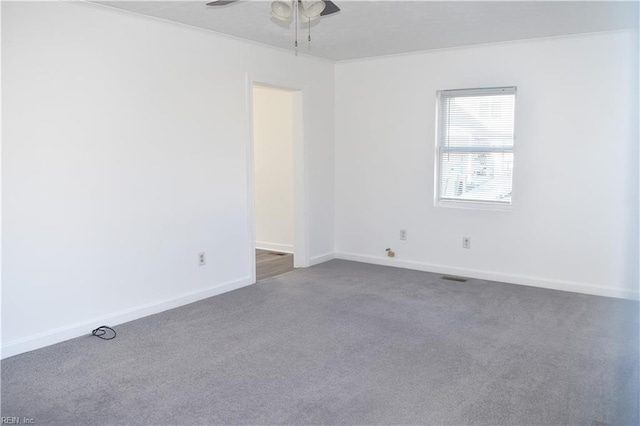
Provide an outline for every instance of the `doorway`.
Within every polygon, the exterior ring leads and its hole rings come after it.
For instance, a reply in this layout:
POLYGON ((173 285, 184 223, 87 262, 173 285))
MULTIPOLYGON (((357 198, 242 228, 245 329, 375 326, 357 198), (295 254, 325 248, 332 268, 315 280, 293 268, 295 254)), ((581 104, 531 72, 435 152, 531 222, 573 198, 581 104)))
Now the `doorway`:
POLYGON ((296 109, 302 106, 298 98, 300 92, 254 83, 252 89, 253 179, 253 204, 255 277, 257 281, 291 271, 300 264, 298 257, 300 253, 296 229, 296 157, 296 146, 300 143, 301 133, 301 125, 295 123, 302 112, 296 109))

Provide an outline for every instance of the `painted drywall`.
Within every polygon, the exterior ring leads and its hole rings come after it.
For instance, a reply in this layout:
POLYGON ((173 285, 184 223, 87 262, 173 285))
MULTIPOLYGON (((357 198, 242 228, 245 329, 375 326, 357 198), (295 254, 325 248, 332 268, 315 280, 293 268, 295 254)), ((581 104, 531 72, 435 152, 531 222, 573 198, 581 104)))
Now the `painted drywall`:
POLYGON ((489 45, 336 64, 336 257, 531 285, 619 297, 638 298, 638 34, 634 30, 489 45), (437 207, 434 202, 434 173, 436 93, 440 89, 517 86, 513 210, 498 211, 437 207), (471 249, 462 249, 462 236, 471 237, 471 249), (384 257, 387 246, 396 251, 394 260, 384 257), (407 229, 407 241, 399 241, 399 229, 407 229))
MULTIPOLYGON (((3 270, 2 265, 2 258, 3 260, 2 251, 2 243, 3 239, 2 234, 2 198, 1 194, 2 182, 2 178, 3 174, 2 167, 2 121, 0 118, 0 320, 2 317, 2 275, 1 271, 3 270)), ((0 53, 0 100, 2 99, 2 56, 0 53)), ((0 342, 2 342, 2 327, 0 322, 0 342)), ((0 4, 0 25, 2 21, 2 8, 0 4)), ((0 117, 2 117, 2 102, 0 101, 0 117)), ((1 41, 1 27, 0 29, 0 43, 1 41)), ((1 354, 1 344, 0 346, 0 356, 1 354)))
POLYGON ((112 325, 251 283, 253 235, 249 225, 250 107, 250 79, 293 88, 303 91, 304 163, 308 254, 312 262, 334 251, 333 64, 229 38, 213 33, 82 2, 3 2, 2 7, 2 85, 3 89, 2 204, 2 341, 4 357, 83 334, 104 323, 112 325), (206 266, 198 266, 197 253, 206 252, 206 266))
POLYGON ((294 171, 293 160, 294 126, 293 92, 266 87, 256 86, 253 91, 253 132, 255 199, 255 228, 257 248, 293 253, 294 245, 294 213, 293 192, 294 188, 293 175, 294 171))

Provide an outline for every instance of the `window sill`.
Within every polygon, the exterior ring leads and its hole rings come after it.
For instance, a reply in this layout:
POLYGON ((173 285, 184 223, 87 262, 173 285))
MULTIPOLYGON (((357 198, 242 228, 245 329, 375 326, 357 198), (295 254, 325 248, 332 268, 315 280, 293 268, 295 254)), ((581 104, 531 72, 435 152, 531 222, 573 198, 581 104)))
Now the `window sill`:
POLYGON ((488 202, 468 201, 458 201, 442 200, 438 200, 435 204, 436 207, 455 208, 461 209, 480 210, 507 211, 513 211, 513 204, 501 204, 488 202))

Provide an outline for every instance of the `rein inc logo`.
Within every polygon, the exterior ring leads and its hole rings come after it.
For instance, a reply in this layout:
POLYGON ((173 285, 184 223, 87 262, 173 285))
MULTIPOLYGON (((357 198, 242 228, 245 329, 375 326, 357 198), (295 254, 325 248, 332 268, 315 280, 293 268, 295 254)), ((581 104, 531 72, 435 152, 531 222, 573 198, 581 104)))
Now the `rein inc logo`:
POLYGON ((36 424, 34 419, 29 417, 13 417, 4 416, 0 417, 0 424, 12 424, 16 425, 25 424, 27 425, 32 424, 36 424))

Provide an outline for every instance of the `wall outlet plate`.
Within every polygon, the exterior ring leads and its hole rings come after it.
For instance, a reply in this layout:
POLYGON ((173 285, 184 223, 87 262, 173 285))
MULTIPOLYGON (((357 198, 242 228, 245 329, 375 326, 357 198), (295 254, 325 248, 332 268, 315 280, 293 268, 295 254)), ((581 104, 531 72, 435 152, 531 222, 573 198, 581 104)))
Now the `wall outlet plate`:
POLYGON ((470 249, 471 242, 470 241, 470 237, 463 237, 462 243, 462 247, 466 249, 470 249))

